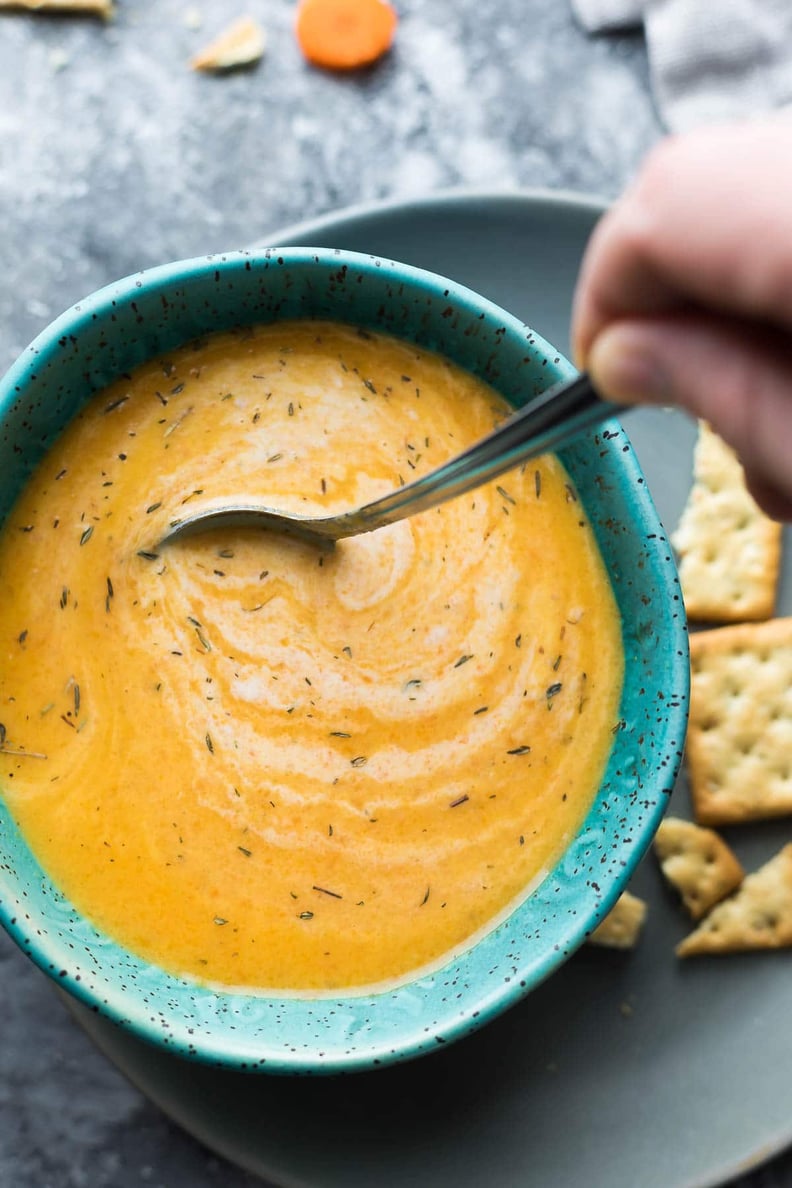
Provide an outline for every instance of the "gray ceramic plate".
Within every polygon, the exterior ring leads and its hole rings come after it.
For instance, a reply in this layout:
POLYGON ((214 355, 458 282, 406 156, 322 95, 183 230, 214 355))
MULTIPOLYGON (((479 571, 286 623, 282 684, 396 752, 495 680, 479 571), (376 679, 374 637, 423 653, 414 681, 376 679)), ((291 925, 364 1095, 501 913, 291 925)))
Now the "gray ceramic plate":
MULTIPOLYGON (((582 949, 564 968, 507 1015, 472 1037, 413 1064, 328 1082, 253 1078, 188 1065, 146 1045, 78 1007, 78 1018, 102 1049, 161 1108, 212 1149, 277 1185, 320 1188, 516 1188, 534 1184, 557 1188, 677 1188, 719 1184, 792 1141, 792 1027, 788 1026, 792 965, 789 954, 714 959, 678 964, 672 950, 687 924, 649 857, 632 884, 651 904, 642 944, 631 954, 582 949)), ((601 207, 597 202, 561 194, 486 195, 452 194, 414 203, 358 209, 271 234, 267 242, 336 246, 403 260, 452 277, 496 300, 568 353, 569 306, 579 259, 601 207)), ((666 527, 674 526, 688 490, 693 428, 675 413, 631 412, 626 422, 666 527)), ((748 867, 756 866, 792 836, 792 825, 778 824, 733 831, 729 836, 748 867)), ((673 812, 689 815, 688 791, 681 782, 674 795, 673 812)), ((785 575, 780 609, 792 614, 792 572, 785 575)))

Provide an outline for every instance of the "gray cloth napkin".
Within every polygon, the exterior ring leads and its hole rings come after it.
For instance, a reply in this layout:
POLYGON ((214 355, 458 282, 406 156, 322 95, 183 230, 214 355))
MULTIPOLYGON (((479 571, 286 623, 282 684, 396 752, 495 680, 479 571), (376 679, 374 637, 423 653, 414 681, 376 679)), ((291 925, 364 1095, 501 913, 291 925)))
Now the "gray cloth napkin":
POLYGON ((599 32, 644 25, 654 96, 661 117, 670 130, 679 131, 703 124, 743 118, 792 104, 792 0, 572 0, 573 9, 586 31, 599 32))

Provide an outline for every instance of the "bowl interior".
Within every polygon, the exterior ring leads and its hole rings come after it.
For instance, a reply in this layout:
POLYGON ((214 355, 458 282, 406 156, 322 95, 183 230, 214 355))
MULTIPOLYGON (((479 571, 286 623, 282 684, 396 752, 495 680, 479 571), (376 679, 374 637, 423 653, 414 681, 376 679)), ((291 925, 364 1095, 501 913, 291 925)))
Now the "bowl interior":
MULTIPOLYGON (((544 881, 504 922, 443 968, 383 993, 304 998, 220 992, 172 976, 140 960, 97 931, 47 879, 0 801, 0 920, 28 955, 75 996, 140 1036, 184 1055, 238 1068, 274 1072, 332 1073, 382 1064, 424 1053, 477 1027, 546 977, 574 950, 613 904, 648 845, 665 808, 681 758, 687 716, 688 660, 684 610, 672 554, 629 442, 618 422, 582 438, 561 454, 595 530, 621 613, 626 665, 619 725, 601 788, 581 830, 544 881)), ((573 370, 549 344, 503 311, 460 286, 406 266, 346 252, 288 248, 189 261, 154 269, 101 291, 67 312, 31 345, 0 384, 0 515, 7 515, 26 478, 50 444, 90 395, 145 360, 211 331, 284 318, 327 318, 381 330, 438 351, 488 382, 517 406, 573 370)))

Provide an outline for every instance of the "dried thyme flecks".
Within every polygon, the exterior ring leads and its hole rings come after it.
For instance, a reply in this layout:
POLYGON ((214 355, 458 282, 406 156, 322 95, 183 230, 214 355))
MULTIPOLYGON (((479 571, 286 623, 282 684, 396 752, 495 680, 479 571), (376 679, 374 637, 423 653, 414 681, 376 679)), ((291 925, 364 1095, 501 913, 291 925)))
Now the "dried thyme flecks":
POLYGON ((212 645, 203 633, 203 629, 201 624, 197 619, 192 616, 188 616, 188 621, 193 627, 199 642, 204 651, 208 652, 212 650, 212 645))
POLYGON ((105 414, 114 411, 128 401, 129 397, 128 395, 123 395, 105 406, 104 411, 105 414))

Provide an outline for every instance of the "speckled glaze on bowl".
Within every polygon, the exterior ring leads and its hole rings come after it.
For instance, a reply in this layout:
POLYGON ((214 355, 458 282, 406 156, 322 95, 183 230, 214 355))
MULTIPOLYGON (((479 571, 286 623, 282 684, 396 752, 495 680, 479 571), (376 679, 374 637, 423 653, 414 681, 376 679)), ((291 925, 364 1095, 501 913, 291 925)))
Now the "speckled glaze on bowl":
MULTIPOLYGON (((139 1036, 178 1054, 237 1069, 275 1073, 340 1073, 411 1058, 466 1034, 515 1002, 555 970, 608 912, 648 845, 664 811, 681 758, 688 706, 688 658, 685 616, 672 554, 628 440, 618 423, 611 422, 561 455, 594 526, 622 615, 626 670, 619 724, 602 786, 582 827, 550 874, 497 928, 441 969, 383 993, 304 998, 218 992, 145 963, 96 930, 45 876, 0 799, 0 921, 26 954, 70 993, 139 1036)), ((148 358, 216 329, 296 317, 331 318, 395 334, 442 353, 487 381, 517 406, 573 370, 544 340, 500 309, 460 285, 404 265, 347 252, 288 248, 204 258, 151 269, 102 290, 74 307, 38 336, 0 384, 0 516, 7 515, 29 472, 89 395, 148 358)))

